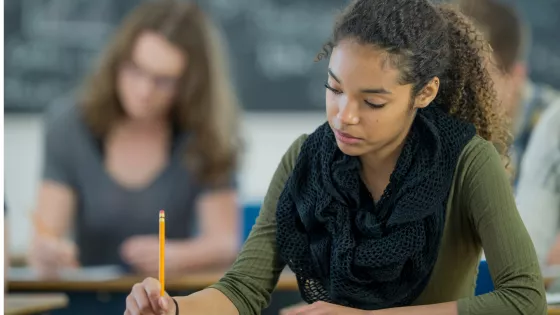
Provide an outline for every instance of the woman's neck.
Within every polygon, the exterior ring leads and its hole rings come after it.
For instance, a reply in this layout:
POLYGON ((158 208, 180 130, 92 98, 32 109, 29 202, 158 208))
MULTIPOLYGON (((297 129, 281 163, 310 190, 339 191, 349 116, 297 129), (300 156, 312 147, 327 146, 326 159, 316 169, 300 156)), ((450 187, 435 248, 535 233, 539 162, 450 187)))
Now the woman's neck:
POLYGON ((403 147, 409 131, 407 131, 400 134, 391 141, 385 145, 376 150, 360 156, 360 159, 364 173, 373 174, 380 174, 391 173, 394 169, 403 147))
POLYGON ((149 119, 141 120, 125 119, 119 123, 117 128, 122 129, 139 131, 143 130, 154 131, 158 131, 169 129, 170 125, 168 121, 164 119, 149 119))
POLYGON ((377 150, 371 152, 361 156, 360 157, 362 168, 362 179, 369 191, 371 195, 376 203, 380 199, 386 187, 389 183, 391 175, 396 166, 399 157, 402 151, 408 132, 401 134, 392 141, 377 150))
POLYGON ((163 119, 140 120, 124 119, 115 125, 111 130, 111 134, 120 134, 137 135, 134 137, 152 137, 157 135, 161 135, 170 136, 172 131, 171 128, 171 124, 167 120, 163 119))
POLYGON ((169 146, 172 140, 172 134, 171 125, 166 120, 131 120, 127 119, 121 121, 114 126, 109 133, 106 140, 107 143, 111 143, 118 139, 118 142, 123 143, 121 142, 152 141, 159 142, 165 145, 166 147, 169 146))

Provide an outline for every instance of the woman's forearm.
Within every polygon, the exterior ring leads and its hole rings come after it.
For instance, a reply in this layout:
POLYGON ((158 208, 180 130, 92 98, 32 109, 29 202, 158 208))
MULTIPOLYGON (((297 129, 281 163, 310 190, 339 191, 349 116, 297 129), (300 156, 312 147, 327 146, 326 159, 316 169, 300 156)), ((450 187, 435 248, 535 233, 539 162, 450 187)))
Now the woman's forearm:
POLYGON ((410 314, 421 315, 458 315, 457 302, 449 302, 445 303, 435 304, 429 305, 415 306, 395 308, 383 310, 376 311, 372 311, 369 315, 406 315, 410 314))
POLYGON ((71 227, 76 206, 76 195, 73 190, 69 187, 59 183, 50 181, 45 181, 40 187, 36 210, 33 214, 34 233, 39 237, 66 238, 71 227))
POLYGON ((208 288, 184 297, 174 297, 179 307, 178 315, 239 315, 239 312, 232 302, 223 294, 219 290, 208 288))

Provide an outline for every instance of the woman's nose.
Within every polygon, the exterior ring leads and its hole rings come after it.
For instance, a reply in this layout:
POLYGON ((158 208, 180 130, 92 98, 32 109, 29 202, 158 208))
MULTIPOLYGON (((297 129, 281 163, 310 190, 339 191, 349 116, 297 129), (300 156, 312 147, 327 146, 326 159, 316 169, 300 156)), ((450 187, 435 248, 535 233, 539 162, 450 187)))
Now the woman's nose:
POLYGON ((358 103, 351 100, 345 96, 340 98, 339 108, 338 112, 337 117, 342 124, 351 125, 357 124, 359 121, 359 108, 358 103))

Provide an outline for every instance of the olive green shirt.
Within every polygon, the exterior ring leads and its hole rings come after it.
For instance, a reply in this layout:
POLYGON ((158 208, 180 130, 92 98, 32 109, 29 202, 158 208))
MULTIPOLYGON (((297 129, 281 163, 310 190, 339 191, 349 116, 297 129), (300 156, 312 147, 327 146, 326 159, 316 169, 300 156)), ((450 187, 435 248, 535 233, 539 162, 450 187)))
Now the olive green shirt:
MULTIPOLYGON (((421 305, 458 301, 458 315, 481 315, 546 314, 547 306, 544 285, 533 244, 518 213, 504 167, 499 155, 492 144, 477 136, 465 147, 458 161, 447 205, 446 220, 438 258, 429 282, 421 295, 413 304, 421 305), (483 247, 495 288, 494 292, 474 297, 474 290, 482 249, 483 247)), ((232 301, 241 315, 258 314, 267 306, 280 274, 285 267, 276 246, 276 223, 275 212, 278 199, 294 166, 301 147, 308 135, 301 135, 291 146, 283 157, 273 177, 258 218, 234 265, 219 282, 211 287, 220 291, 232 301)))

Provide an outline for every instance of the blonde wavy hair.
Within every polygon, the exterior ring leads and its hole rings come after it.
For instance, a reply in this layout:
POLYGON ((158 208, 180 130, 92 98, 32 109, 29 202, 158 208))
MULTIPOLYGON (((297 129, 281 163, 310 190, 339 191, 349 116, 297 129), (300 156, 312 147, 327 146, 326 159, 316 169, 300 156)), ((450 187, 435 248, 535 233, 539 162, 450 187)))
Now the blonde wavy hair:
POLYGON ((189 132, 192 136, 184 159, 200 181, 210 184, 217 184, 229 180, 237 166, 241 144, 238 122, 239 106, 237 97, 231 84, 225 50, 221 44, 224 40, 219 30, 195 4, 181 1, 148 1, 141 4, 127 16, 106 49, 97 68, 85 82, 79 100, 87 123, 96 136, 104 137, 114 125, 126 115, 118 97, 116 80, 120 66, 130 58, 132 48, 138 36, 145 31, 157 32, 189 56, 189 65, 180 82, 177 95, 169 115, 169 120, 183 132, 189 132))

